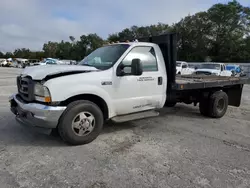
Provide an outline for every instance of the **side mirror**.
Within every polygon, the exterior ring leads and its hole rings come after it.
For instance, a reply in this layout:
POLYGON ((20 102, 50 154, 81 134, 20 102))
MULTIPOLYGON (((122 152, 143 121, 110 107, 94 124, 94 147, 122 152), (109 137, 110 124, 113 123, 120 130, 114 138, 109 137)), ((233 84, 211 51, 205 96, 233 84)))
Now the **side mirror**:
POLYGON ((142 75, 143 71, 142 64, 140 60, 141 59, 133 59, 131 63, 131 65, 127 65, 121 64, 118 66, 116 74, 117 74, 117 76, 133 75, 138 76, 142 75), (123 70, 127 67, 131 68, 130 69, 130 72, 126 72, 123 70))
POLYGON ((135 75, 138 76, 142 75, 143 71, 142 63, 141 63, 140 59, 133 59, 131 65, 131 75, 135 75))

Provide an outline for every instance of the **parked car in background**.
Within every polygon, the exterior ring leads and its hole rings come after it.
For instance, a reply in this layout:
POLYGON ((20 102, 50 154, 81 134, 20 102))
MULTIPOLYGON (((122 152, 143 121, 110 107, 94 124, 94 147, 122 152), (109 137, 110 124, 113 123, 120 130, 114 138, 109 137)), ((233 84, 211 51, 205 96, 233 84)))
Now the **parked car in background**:
POLYGON ((71 60, 70 63, 72 65, 76 65, 77 63, 77 61, 75 60, 71 60))
POLYGON ((45 58, 43 61, 32 64, 35 66, 38 65, 56 65, 63 64, 63 62, 57 59, 51 58, 45 58))
POLYGON ((232 72, 228 70, 226 70, 226 67, 224 63, 202 63, 199 68, 195 70, 193 74, 200 75, 205 74, 203 75, 208 75, 225 76, 233 76, 232 72))
POLYGON ((3 67, 7 66, 7 60, 5 59, 0 59, 0 66, 3 67))
POLYGON ((229 65, 226 65, 226 70, 227 70, 232 72, 233 76, 240 76, 241 77, 246 76, 246 75, 240 65, 231 64, 227 64, 229 65))
POLYGON ((60 60, 61 64, 68 65, 72 65, 76 64, 76 61, 74 60, 68 60, 64 59, 66 60, 60 60))
POLYGON ((13 67, 18 68, 25 68, 28 64, 29 63, 28 59, 20 58, 16 58, 13 62, 13 67))
POLYGON ((195 70, 199 68, 200 66, 201 65, 197 63, 193 64, 195 63, 188 63, 188 66, 191 68, 195 69, 195 70))
POLYGON ((4 66, 8 67, 12 67, 13 65, 13 59, 11 58, 9 58, 5 61, 7 61, 7 64, 4 66))
POLYGON ((39 63, 41 61, 38 59, 30 59, 27 61, 29 61, 27 65, 28 66, 34 66, 35 63, 39 63))
POLYGON ((188 75, 192 74, 195 70, 194 68, 190 68, 187 62, 181 61, 177 61, 176 64, 176 74, 183 75, 188 75))

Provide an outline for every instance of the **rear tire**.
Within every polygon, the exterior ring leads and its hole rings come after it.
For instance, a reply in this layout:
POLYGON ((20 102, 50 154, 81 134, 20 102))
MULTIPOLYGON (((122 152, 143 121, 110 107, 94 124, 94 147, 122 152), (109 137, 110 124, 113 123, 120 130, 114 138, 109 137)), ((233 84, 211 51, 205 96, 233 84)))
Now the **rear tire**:
POLYGON ((209 107, 208 105, 209 111, 209 116, 213 118, 220 118, 224 116, 227 110, 228 106, 228 96, 225 92, 221 91, 216 91, 210 96, 209 101, 209 107))
POLYGON ((60 119, 58 127, 58 130, 61 137, 64 141, 72 145, 80 145, 89 143, 96 139, 100 133, 102 129, 104 120, 102 111, 100 109, 97 105, 89 101, 83 100, 79 100, 81 101, 77 101, 70 103, 60 119), (83 134, 86 133, 85 135, 83 134))

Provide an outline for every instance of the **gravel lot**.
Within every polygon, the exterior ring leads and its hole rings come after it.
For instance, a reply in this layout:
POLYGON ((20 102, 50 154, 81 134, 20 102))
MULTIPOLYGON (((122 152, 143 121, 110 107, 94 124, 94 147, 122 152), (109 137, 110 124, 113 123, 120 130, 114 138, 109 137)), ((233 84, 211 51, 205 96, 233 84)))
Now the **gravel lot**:
POLYGON ((11 68, 0 68, 0 161, 0 188, 27 187, 85 187, 89 188, 130 187, 186 187, 209 187, 214 188, 218 187, 229 188, 237 187, 241 188, 250 187, 250 85, 245 86, 241 108, 230 107, 227 114, 221 119, 206 119, 200 116, 198 108, 190 105, 179 105, 175 107, 162 110, 160 117, 119 124, 110 124, 105 125, 103 132, 95 141, 87 145, 74 147, 65 145, 58 137, 43 135, 20 126, 15 121, 14 115, 9 111, 8 96, 16 91, 15 78, 20 70, 11 68))

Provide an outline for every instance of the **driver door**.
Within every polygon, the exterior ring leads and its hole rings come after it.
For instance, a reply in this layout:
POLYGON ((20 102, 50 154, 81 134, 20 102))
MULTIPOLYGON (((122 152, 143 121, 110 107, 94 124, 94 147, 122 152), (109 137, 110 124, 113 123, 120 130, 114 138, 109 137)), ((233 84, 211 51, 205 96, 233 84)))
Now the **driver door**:
MULTIPOLYGON (((123 60, 120 64, 127 65, 131 65, 133 59, 140 59, 143 67, 143 71, 142 75, 138 76, 132 75, 118 76, 114 72, 113 83, 113 96, 114 105, 116 109, 116 114, 119 115, 137 112, 157 108, 162 102, 163 96, 165 92, 162 81, 162 77, 161 73, 158 69, 157 61, 154 48, 150 46, 137 46, 132 49, 123 60)), ((131 72, 131 67, 126 67, 123 69, 125 73, 130 74, 131 72)))

